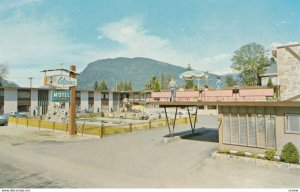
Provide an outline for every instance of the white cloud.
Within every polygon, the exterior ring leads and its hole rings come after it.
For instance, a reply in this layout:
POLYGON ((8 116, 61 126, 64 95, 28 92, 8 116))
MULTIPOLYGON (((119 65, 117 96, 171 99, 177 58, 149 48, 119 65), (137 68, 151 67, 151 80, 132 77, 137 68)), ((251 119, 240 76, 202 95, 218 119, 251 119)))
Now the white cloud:
POLYGON ((289 23, 286 21, 282 21, 278 23, 275 23, 275 26, 278 26, 283 25, 289 23))
MULTIPOLYGON (((206 58, 200 58, 199 56, 174 49, 171 42, 167 39, 151 34, 145 27, 143 23, 143 19, 139 17, 133 17, 125 18, 119 21, 106 24, 97 29, 99 33, 97 37, 98 41, 108 40, 115 42, 117 46, 107 47, 95 47, 91 45, 75 43, 69 38, 65 31, 68 27, 67 20, 48 14, 47 17, 31 17, 19 11, 13 12, 2 20, 0 16, 0 63, 4 63, 9 66, 10 72, 8 76, 8 80, 15 82, 21 86, 29 86, 28 76, 34 77, 33 82, 34 87, 41 85, 43 75, 39 70, 60 67, 61 62, 65 63, 65 67, 75 63, 79 72, 83 70, 86 64, 95 60, 108 58, 123 57, 145 57, 150 58, 184 67, 191 63, 193 69, 213 72, 217 70, 228 69, 228 62, 229 54, 221 54, 206 58)), ((0 10, 20 8, 25 5, 25 2, 29 4, 40 1, 31 0, 33 1, 25 1, 19 4, 4 5, 0 3, 0 10)))
POLYGON ((216 69, 221 70, 228 67, 228 61, 232 54, 222 54, 211 57, 205 58, 200 58, 199 56, 190 54, 173 48, 171 43, 168 39, 164 39, 160 37, 153 35, 147 30, 145 28, 143 24, 143 19, 139 17, 128 17, 116 22, 109 23, 105 25, 101 26, 97 29, 101 37, 108 39, 121 45, 118 48, 100 53, 93 53, 96 57, 96 55, 101 58, 104 54, 107 57, 118 57, 122 56, 131 57, 146 57, 166 62, 180 66, 185 67, 189 64, 191 64, 191 67, 198 70, 214 70, 216 69))
POLYGON ((0 13, 4 11, 8 11, 14 9, 20 8, 31 5, 34 5, 42 2, 42 0, 11 0, 7 1, 5 3, 1 3, 0 6, 0 13))
MULTIPOLYGON (((89 46, 81 44, 76 44, 70 40, 63 30, 69 25, 64 19, 49 16, 38 18, 23 14, 21 10, 16 12, 11 11, 7 17, 0 19, 0 62, 8 65, 10 72, 8 76, 8 80, 13 81, 22 86, 28 86, 27 79, 30 76, 34 76, 33 85, 37 86, 41 85, 41 81, 43 74, 40 73, 40 69, 57 68, 61 62, 65 62, 67 65, 72 64, 76 64, 87 63, 86 57, 81 57, 80 52, 89 48, 89 46)), ((1 10, 8 9, 20 8, 26 4, 34 3, 39 1, 32 0, 30 1, 14 1, 10 4, 0 4, 1 10)))

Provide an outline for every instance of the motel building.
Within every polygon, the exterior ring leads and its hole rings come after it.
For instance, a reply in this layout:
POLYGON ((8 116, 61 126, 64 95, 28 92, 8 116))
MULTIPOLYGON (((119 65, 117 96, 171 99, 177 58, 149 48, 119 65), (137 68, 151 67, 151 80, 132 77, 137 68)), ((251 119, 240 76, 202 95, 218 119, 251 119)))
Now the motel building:
MULTIPOLYGON (((52 96, 51 92, 55 90, 60 90, 49 86, 45 86, 38 88, 14 87, 8 87, 0 88, 0 114, 7 114, 15 112, 22 113, 26 113, 32 116, 35 115, 45 115, 50 107, 56 104, 52 99, 52 96)), ((109 110, 118 111, 123 107, 123 101, 126 97, 131 104, 135 105, 139 105, 141 104, 145 105, 149 103, 149 99, 151 95, 150 92, 138 91, 117 92, 115 91, 107 91, 81 90, 76 90, 76 112, 79 113, 97 113, 102 111, 105 112, 109 112, 109 110)), ((61 103, 67 111, 70 103, 61 103)))

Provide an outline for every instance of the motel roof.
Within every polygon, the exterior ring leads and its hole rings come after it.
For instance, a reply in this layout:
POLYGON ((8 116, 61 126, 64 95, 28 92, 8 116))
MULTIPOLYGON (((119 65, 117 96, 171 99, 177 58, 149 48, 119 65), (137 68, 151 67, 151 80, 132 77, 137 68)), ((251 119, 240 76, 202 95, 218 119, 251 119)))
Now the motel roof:
POLYGON ((157 105, 161 107, 181 107, 200 106, 261 106, 265 107, 269 106, 278 107, 300 107, 300 102, 292 101, 186 101, 170 102, 168 101, 164 102, 158 101, 156 102, 150 102, 150 104, 155 105, 157 105))

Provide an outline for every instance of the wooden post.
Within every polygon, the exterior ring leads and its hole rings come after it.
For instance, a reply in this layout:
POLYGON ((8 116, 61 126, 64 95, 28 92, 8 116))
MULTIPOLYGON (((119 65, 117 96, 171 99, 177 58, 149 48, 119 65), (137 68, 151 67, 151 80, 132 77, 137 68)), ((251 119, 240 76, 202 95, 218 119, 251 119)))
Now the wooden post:
POLYGON ((66 134, 68 131, 68 122, 66 125, 66 134))
POLYGON ((16 128, 18 124, 18 118, 16 118, 16 128))
POLYGON ((103 136, 104 130, 104 125, 102 124, 100 128, 100 138, 104 137, 103 136))
POLYGON ((54 121, 52 125, 53 131, 54 132, 55 127, 55 123, 54 121))
MULTIPOLYGON (((69 107, 69 134, 71 135, 75 135, 75 114, 76 116, 75 112, 76 92, 76 86, 72 86, 74 87, 70 87, 70 93, 71 95, 69 107)), ((70 72, 70 77, 76 79, 76 73, 75 75, 76 70, 76 66, 75 65, 71 65, 73 66, 70 66, 70 71, 74 71, 72 72, 70 72)))
POLYGON ((132 123, 129 123, 129 128, 131 134, 132 131, 132 123))
POLYGON ((85 120, 84 122, 82 128, 82 137, 84 132, 85 120))
POLYGON ((149 122, 149 129, 151 129, 151 119, 149 122))
POLYGON ((39 122, 38 127, 39 125, 39 131, 41 127, 41 120, 39 120, 39 122))
POLYGON ((26 123, 28 129, 29 120, 30 119, 26 118, 27 122, 26 123))

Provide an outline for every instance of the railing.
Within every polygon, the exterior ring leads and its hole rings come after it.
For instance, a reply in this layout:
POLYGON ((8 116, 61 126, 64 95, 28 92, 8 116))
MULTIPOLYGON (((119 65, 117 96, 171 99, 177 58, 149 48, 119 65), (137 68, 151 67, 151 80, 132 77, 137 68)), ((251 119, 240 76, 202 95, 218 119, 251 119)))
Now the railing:
MULTIPOLYGON (((271 88, 261 88, 257 89, 236 89, 230 90, 232 89, 216 90, 194 91, 177 91, 176 96, 176 101, 265 101, 270 97, 274 97, 274 90, 271 88)), ((148 100, 153 101, 170 101, 171 96, 171 92, 152 92, 151 98, 148 100)))
MULTIPOLYGON (((102 138, 102 137, 117 134, 148 130, 155 128, 164 128, 167 126, 166 119, 161 119, 159 120, 152 120, 147 122, 137 123, 133 123, 118 125, 109 125, 111 126, 104 125, 100 125, 88 124, 85 122, 76 125, 76 134, 81 135, 85 134, 96 135, 102 138)), ((27 127, 35 127, 39 129, 42 128, 50 129, 54 131, 56 130, 68 132, 68 123, 61 123, 49 121, 41 120, 26 118, 18 118, 10 117, 8 123, 11 125, 27 127)), ((183 118, 176 119, 176 124, 185 124, 189 123, 188 117, 183 118)), ((169 123, 173 123, 175 119, 169 118, 169 123)))

